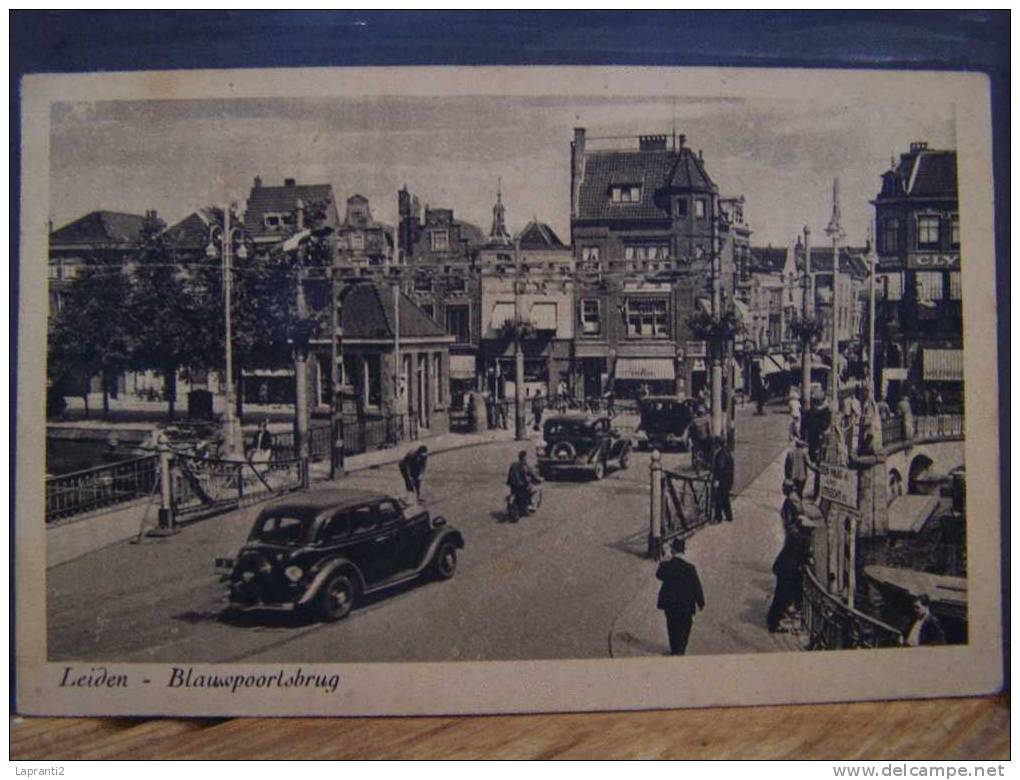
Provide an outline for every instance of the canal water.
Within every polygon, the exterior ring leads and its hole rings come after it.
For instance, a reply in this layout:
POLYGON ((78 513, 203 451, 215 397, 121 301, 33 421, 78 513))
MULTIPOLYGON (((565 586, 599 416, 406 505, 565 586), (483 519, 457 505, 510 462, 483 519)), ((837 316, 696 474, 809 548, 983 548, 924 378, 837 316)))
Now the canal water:
POLYGON ((104 458, 108 443, 100 441, 55 439, 47 438, 46 447, 46 470, 48 475, 59 475, 103 465, 108 462, 104 458))

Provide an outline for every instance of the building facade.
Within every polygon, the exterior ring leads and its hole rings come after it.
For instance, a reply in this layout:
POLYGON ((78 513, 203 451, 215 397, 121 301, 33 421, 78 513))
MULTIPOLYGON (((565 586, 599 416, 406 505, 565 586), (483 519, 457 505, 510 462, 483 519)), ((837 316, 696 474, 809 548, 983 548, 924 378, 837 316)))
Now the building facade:
POLYGON ((882 176, 882 186, 874 201, 877 247, 876 374, 879 392, 895 401, 902 392, 919 393, 922 383, 928 390, 937 389, 947 402, 963 403, 961 240, 957 187, 957 162, 955 150, 931 150, 925 142, 916 142, 882 176))
POLYGON ((697 394, 709 382, 709 345, 690 330, 689 320, 697 311, 712 309, 713 287, 719 292, 720 313, 734 307, 734 257, 746 261, 750 232, 743 220, 743 199, 720 199, 718 188, 708 175, 702 155, 687 147, 684 136, 647 135, 638 137, 636 147, 621 148, 615 139, 609 148, 600 148, 601 139, 588 138, 584 128, 576 128, 571 149, 571 238, 578 277, 574 386, 576 395, 599 396, 610 390, 624 397, 650 392, 684 396, 697 394))

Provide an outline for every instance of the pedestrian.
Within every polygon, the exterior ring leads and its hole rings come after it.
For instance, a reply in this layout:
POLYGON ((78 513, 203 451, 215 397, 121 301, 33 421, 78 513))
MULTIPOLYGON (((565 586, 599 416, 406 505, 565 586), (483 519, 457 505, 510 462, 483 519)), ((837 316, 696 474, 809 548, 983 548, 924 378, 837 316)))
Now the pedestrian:
POLYGON ((908 441, 913 438, 913 432, 914 428, 913 419, 913 408, 909 394, 904 394, 901 398, 897 406, 898 412, 903 421, 903 428, 905 437, 908 441))
POLYGON ((696 415, 689 426, 689 438, 691 442, 692 465, 696 470, 710 465, 709 459, 711 444, 711 423, 704 406, 699 404, 696 411, 696 415))
POLYGON ((799 392, 793 386, 789 396, 788 405, 791 422, 791 430, 794 425, 799 432, 802 414, 802 406, 799 392))
POLYGON ((606 411, 609 417, 611 418, 615 416, 615 395, 611 389, 607 391, 605 396, 606 404, 606 411))
POLYGON ((714 437, 715 453, 712 461, 713 513, 715 522, 727 521, 733 523, 733 516, 731 504, 731 493, 734 481, 734 460, 723 437, 714 437))
POLYGON ((267 417, 260 422, 253 441, 252 449, 249 455, 249 461, 253 464, 266 464, 270 462, 272 451, 272 438, 268 429, 269 423, 269 418, 267 417))
POLYGON ((784 465, 784 476, 791 484, 799 499, 803 499, 804 489, 809 471, 816 470, 816 466, 811 460, 808 453, 806 443, 803 439, 797 438, 794 442, 794 446, 787 452, 784 465))
POLYGON ((799 609, 802 605, 803 591, 803 568, 806 561, 809 538, 809 530, 815 524, 803 517, 799 517, 797 522, 791 533, 787 533, 781 550, 774 562, 772 569, 776 579, 775 591, 767 615, 767 626, 770 633, 782 633, 781 621, 788 608, 793 606, 799 609))
POLYGON ((946 643, 946 638, 940 622, 931 612, 930 605, 930 599, 927 594, 920 594, 914 600, 913 604, 914 614, 912 624, 903 641, 905 645, 913 647, 924 645, 941 645, 946 643))
POLYGON ((567 410, 569 389, 565 380, 561 379, 557 388, 558 404, 561 412, 565 412, 567 410))
POLYGON ((674 539, 671 544, 673 555, 658 565, 656 576, 662 583, 658 594, 657 608, 665 612, 671 655, 685 655, 695 612, 704 609, 705 603, 702 587, 695 566, 681 557, 685 550, 684 540, 674 539))
POLYGON ((536 389, 535 395, 533 397, 531 406, 533 417, 533 431, 539 431, 540 429, 543 409, 543 400, 541 392, 541 389, 536 389))
POLYGON ((793 482, 788 479, 783 482, 782 490, 785 497, 780 509, 780 514, 784 531, 784 540, 791 535, 799 532, 800 517, 803 513, 803 505, 795 490, 793 482))
POLYGON ((932 400, 930 406, 931 414, 938 416, 942 415, 944 402, 940 392, 936 387, 932 391, 932 400))
POLYGON ((399 463, 399 470, 404 482, 408 494, 413 494, 415 501, 420 502, 423 476, 427 465, 428 451, 427 446, 423 445, 416 449, 409 451, 399 463))
MULTIPOLYGON (((808 458, 814 464, 819 462, 825 434, 828 430, 832 421, 832 414, 824 398, 815 397, 813 401, 812 407, 805 416, 803 424, 804 437, 806 441, 808 458)), ((817 499, 819 489, 819 474, 816 468, 812 496, 817 499)))
POLYGON ((491 394, 487 392, 482 394, 483 396, 485 407, 487 427, 490 429, 496 427, 495 403, 491 394))

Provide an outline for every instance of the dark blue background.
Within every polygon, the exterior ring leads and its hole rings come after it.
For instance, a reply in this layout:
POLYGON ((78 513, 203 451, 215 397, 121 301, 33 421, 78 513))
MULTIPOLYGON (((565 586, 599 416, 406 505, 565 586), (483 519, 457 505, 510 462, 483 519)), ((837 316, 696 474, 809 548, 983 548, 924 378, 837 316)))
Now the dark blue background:
MULTIPOLYGON (((401 65, 713 65, 834 68, 969 70, 983 72, 991 77, 994 169, 995 173, 1000 415, 1001 496, 1003 539, 1004 637, 1009 638, 1009 279, 1009 201, 1010 11, 680 12, 413 12, 399 11, 291 12, 189 11, 137 12, 49 12, 11 11, 10 15, 11 157, 11 420, 16 419, 16 323, 20 124, 18 84, 25 73, 247 67, 401 65)), ((14 441, 11 436, 11 480, 14 485, 14 441)), ((1009 670, 1008 643, 1005 664, 1007 687, 1009 670)))

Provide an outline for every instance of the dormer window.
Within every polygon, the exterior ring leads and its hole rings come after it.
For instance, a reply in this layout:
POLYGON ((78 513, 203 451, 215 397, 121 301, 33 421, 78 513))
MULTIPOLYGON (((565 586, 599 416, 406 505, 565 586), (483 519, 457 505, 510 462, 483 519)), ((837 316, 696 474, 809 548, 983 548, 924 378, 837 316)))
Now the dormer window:
POLYGON ((280 230, 284 225, 284 215, 279 213, 266 213, 263 218, 265 230, 273 231, 280 230))
POLYGON ((449 234, 447 230, 433 230, 429 232, 430 245, 432 252, 444 252, 449 250, 449 234))
POLYGON ((352 250, 364 250, 365 246, 365 234, 361 232, 355 232, 350 235, 350 245, 352 250))
POLYGON ((626 185, 615 185, 611 187, 610 192, 611 200, 615 203, 639 203, 641 200, 641 186, 636 184, 630 184, 626 185))

